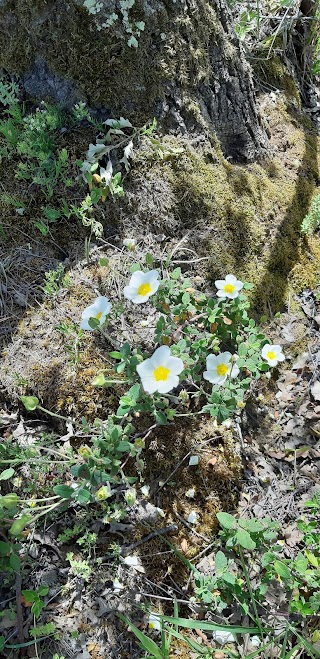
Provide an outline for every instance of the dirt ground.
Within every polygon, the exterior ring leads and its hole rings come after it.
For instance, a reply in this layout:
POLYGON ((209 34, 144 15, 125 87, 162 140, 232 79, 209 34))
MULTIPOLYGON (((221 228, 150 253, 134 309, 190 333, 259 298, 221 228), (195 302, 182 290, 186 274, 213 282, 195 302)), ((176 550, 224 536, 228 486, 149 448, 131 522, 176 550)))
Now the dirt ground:
MULTIPOLYGON (((296 106, 285 105, 281 94, 271 91, 260 100, 270 131, 271 159, 258 170, 253 165, 245 181, 237 167, 230 174, 242 207, 252 201, 254 223, 247 226, 250 245, 238 258, 235 273, 255 282, 252 299, 257 316, 267 310, 264 332, 283 347, 286 357, 284 364, 252 387, 244 410, 231 421, 220 426, 213 420, 187 421, 163 428, 157 428, 146 438, 144 483, 150 490, 141 493, 125 519, 110 524, 103 522, 103 509, 96 511, 89 523, 80 508, 68 509, 30 533, 28 544, 28 561, 32 567, 26 588, 49 585, 49 595, 41 623, 54 622, 59 639, 53 637, 42 646, 42 659, 51 659, 54 652, 73 659, 137 659, 143 655, 133 637, 115 615, 123 611, 141 630, 148 630, 144 607, 172 614, 172 599, 176 597, 181 615, 201 615, 201 609, 192 601, 193 583, 187 568, 177 557, 167 541, 197 566, 204 556, 208 561, 218 526, 215 513, 222 510, 256 518, 270 517, 280 523, 283 530, 284 555, 291 558, 297 550, 295 520, 303 514, 303 505, 320 486, 320 296, 319 273, 320 237, 305 240, 298 235, 296 207, 302 211, 319 187, 317 151, 319 139, 307 118, 304 126, 296 106), (66 557, 70 551, 81 561, 81 551, 73 539, 60 541, 59 535, 76 524, 99 536, 94 555, 90 559, 93 571, 87 580, 75 573, 66 557), (186 521, 191 510, 196 512, 200 521, 195 530, 186 521), (119 557, 131 554, 138 558, 135 566, 126 565, 119 557), (261 189, 250 190, 250 183, 261 177, 261 189), (197 466, 188 465, 191 454, 199 457, 197 466), (281 199, 290 186, 290 202, 281 199), (124 586, 118 592, 114 585, 116 578, 124 586), (192 488, 196 489, 192 500, 185 494, 192 488), (94 559, 102 559, 98 569, 94 559)), ((81 419, 106 418, 115 406, 122 391, 93 388, 92 378, 111 367, 106 354, 121 338, 148 345, 148 335, 155 321, 150 307, 145 309, 144 325, 133 312, 120 327, 111 327, 107 337, 84 336, 79 347, 79 362, 75 369, 69 339, 58 328, 64 322, 79 324, 81 311, 96 294, 109 294, 117 303, 131 263, 140 255, 152 252, 156 263, 163 263, 163 256, 177 249, 172 261, 185 270, 200 290, 210 293, 215 274, 221 272, 222 261, 217 261, 218 247, 226 255, 232 238, 229 224, 221 231, 213 215, 213 197, 205 196, 206 208, 193 228, 194 215, 183 228, 180 191, 163 179, 156 185, 152 174, 139 189, 138 207, 131 202, 141 178, 128 185, 127 200, 105 220, 105 237, 92 245, 90 265, 83 258, 83 231, 75 222, 54 226, 48 240, 34 233, 31 220, 38 205, 36 189, 21 224, 11 207, 4 225, 11 238, 0 246, 0 261, 4 266, 0 302, 2 311, 1 326, 3 341, 0 390, 0 429, 3 443, 12 435, 20 446, 31 444, 40 434, 54 434, 56 446, 76 445, 82 442, 81 419), (72 431, 40 414, 27 415, 19 403, 19 396, 26 393, 38 396, 43 406, 72 417, 72 431), (62 262, 70 274, 70 284, 49 299, 42 292, 44 274, 62 262), (137 238, 136 254, 127 252, 121 244, 124 236, 137 238), (142 207, 145 193, 148 199, 148 208, 142 207), (100 258, 108 259, 108 265, 101 265, 100 258)), ((9 612, 16 593, 4 582, 0 587, 0 631, 15 635, 16 620, 9 612)), ((173 643, 171 656, 183 659, 194 656, 183 644, 173 643)), ((24 483, 34 480, 30 492, 43 486, 25 465, 20 475, 24 483)), ((189 160, 179 175, 189 204, 196 204, 196 189, 191 197, 185 180, 189 160)), ((215 648, 213 639, 189 632, 194 639, 215 648)), ((33 617, 24 603, 24 626, 27 633, 33 617)), ((74 146, 77 158, 89 136, 85 134, 74 146)), ((229 610, 224 619, 233 624, 239 621, 237 612, 229 610)), ((48 470, 47 479, 54 478, 58 473, 54 465, 48 470)), ((25 656, 34 657, 34 646, 25 647, 25 656)), ((235 200, 229 207, 232 220, 236 217, 235 200)))

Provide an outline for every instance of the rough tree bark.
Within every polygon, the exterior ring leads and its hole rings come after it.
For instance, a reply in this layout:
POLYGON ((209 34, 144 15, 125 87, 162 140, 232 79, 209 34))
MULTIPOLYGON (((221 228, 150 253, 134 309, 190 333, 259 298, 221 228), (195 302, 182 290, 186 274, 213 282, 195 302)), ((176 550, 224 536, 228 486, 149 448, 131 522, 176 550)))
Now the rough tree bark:
POLYGON ((250 70, 233 31, 229 12, 225 0, 177 0, 138 0, 129 11, 129 21, 144 21, 146 29, 140 34, 138 48, 129 48, 127 44, 128 37, 121 22, 121 14, 117 0, 101 0, 97 14, 90 15, 82 0, 0 0, 0 26, 2 46, 0 57, 0 66, 7 72, 22 75, 26 92, 37 98, 52 98, 69 106, 78 100, 86 100, 90 106, 108 109, 112 115, 119 114, 144 122, 155 115, 168 130, 196 135, 199 128, 217 136, 224 154, 233 161, 251 161, 261 156, 266 147, 267 140, 257 111, 250 70), (96 28, 113 12, 118 12, 119 18, 111 28, 96 28))

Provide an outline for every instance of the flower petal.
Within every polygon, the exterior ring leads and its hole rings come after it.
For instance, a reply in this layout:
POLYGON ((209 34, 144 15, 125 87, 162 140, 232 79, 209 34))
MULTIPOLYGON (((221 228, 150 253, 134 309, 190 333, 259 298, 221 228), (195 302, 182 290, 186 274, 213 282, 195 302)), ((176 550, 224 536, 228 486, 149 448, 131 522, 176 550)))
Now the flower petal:
POLYGON ((148 280, 150 283, 155 281, 158 280, 159 276, 159 272, 155 269, 146 273, 148 276, 148 280))
POLYGON ((228 283, 234 284, 238 281, 236 277, 234 275, 230 274, 228 274, 227 276, 226 274, 225 281, 228 283))
POLYGON ((151 358, 153 367, 156 368, 159 366, 166 366, 168 361, 171 356, 170 349, 168 346, 164 345, 160 347, 153 353, 153 354, 151 358))
POLYGON ((240 370, 236 363, 235 365, 233 362, 230 373, 230 376, 233 378, 237 377, 239 375, 240 371, 240 370))
POLYGON ((144 277, 144 273, 141 271, 137 271, 133 273, 130 279, 129 286, 137 288, 145 281, 144 277))
POLYGON ((153 376, 149 377, 146 377, 142 378, 142 383, 143 387, 146 392, 151 394, 158 390, 158 383, 153 376))
POLYGON ((219 289, 223 289, 223 288, 225 284, 225 280, 216 280, 215 282, 215 286, 219 289))
POLYGON ((154 368, 151 360, 150 358, 145 360, 141 363, 137 365, 136 369, 138 373, 142 380, 145 377, 149 377, 153 376, 154 368))
POLYGON ((218 355, 217 356, 217 364, 229 364, 232 355, 230 352, 226 351, 226 352, 221 353, 218 355))
POLYGON ((182 359, 176 357, 170 356, 166 363, 166 366, 170 371, 173 375, 178 375, 182 372, 184 368, 184 364, 182 360, 182 359))
POLYGON ((167 380, 161 380, 157 382, 157 391, 160 393, 167 393, 178 386, 179 382, 179 377, 176 375, 172 375, 170 374, 167 380))

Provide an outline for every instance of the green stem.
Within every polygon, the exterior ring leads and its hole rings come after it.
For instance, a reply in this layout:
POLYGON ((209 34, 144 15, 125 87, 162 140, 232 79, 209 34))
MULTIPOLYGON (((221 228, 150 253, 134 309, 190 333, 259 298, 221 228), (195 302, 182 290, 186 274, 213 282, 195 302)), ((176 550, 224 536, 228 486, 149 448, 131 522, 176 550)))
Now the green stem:
POLYGON ((246 582, 251 599, 252 604, 255 616, 255 621, 259 629, 262 638, 263 636, 263 627, 262 627, 258 612, 254 595, 251 584, 250 578, 247 569, 242 549, 239 546, 239 554, 242 567, 245 577, 246 582))
POLYGON ((59 506, 64 502, 67 500, 61 499, 57 502, 56 502, 41 512, 32 519, 32 523, 33 523, 38 520, 38 519, 52 510, 53 510, 59 506))
POLYGON ((50 411, 43 407, 39 405, 37 405, 37 408, 42 411, 51 416, 57 418, 67 421, 69 420, 68 417, 63 416, 56 413, 50 411))

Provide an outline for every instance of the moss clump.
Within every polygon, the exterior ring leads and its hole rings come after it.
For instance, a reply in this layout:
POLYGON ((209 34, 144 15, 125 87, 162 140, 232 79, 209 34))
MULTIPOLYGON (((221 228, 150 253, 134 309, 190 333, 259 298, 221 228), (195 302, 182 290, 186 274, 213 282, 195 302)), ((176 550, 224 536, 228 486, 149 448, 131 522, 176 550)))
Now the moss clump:
MULTIPOLYGON (((201 149, 194 150, 189 143, 179 139, 171 140, 174 147, 184 147, 183 154, 165 161, 152 162, 150 153, 143 151, 136 163, 135 177, 129 185, 128 197, 121 202, 123 216, 134 213, 136 226, 144 232, 147 226, 151 232, 163 232, 167 235, 183 237, 188 231, 188 242, 200 256, 210 256, 208 271, 211 279, 220 278, 230 271, 254 284, 253 302, 258 315, 271 309, 275 312, 283 309, 290 285, 295 292, 314 282, 318 272, 316 259, 318 238, 308 245, 301 236, 300 228, 318 183, 319 160, 318 153, 319 139, 313 130, 301 125, 299 112, 287 104, 282 95, 276 105, 270 102, 267 112, 272 132, 271 146, 274 158, 263 163, 244 166, 232 165, 214 148, 207 144, 201 149), (310 250, 315 256, 305 268, 310 250)), ((115 213, 110 206, 110 214, 115 213)))
POLYGON ((289 73, 287 68, 277 55, 273 55, 272 57, 263 59, 263 58, 253 62, 253 68, 255 73, 262 81, 270 84, 276 88, 284 91, 288 99, 294 99, 300 107, 301 101, 299 91, 293 78, 289 73))
POLYGON ((97 31, 94 20, 80 2, 76 0, 66 3, 61 0, 49 0, 45 3, 41 0, 9 0, 0 10, 0 25, 2 29, 3 41, 0 58, 0 66, 11 73, 23 74, 32 69, 35 59, 46 62, 51 72, 65 79, 71 79, 81 95, 85 95, 90 105, 111 108, 112 113, 124 113, 140 123, 151 118, 155 107, 164 100, 165 86, 174 79, 185 89, 206 79, 209 68, 209 56, 205 45, 209 42, 211 33, 223 39, 223 27, 218 25, 214 11, 206 1, 199 2, 192 23, 178 5, 159 2, 151 12, 149 5, 137 0, 131 14, 132 20, 144 21, 147 27, 140 35, 138 48, 128 48, 127 43, 128 35, 121 29, 119 21, 114 27, 97 31), (152 53, 152 66, 150 66, 150 53, 152 53))

